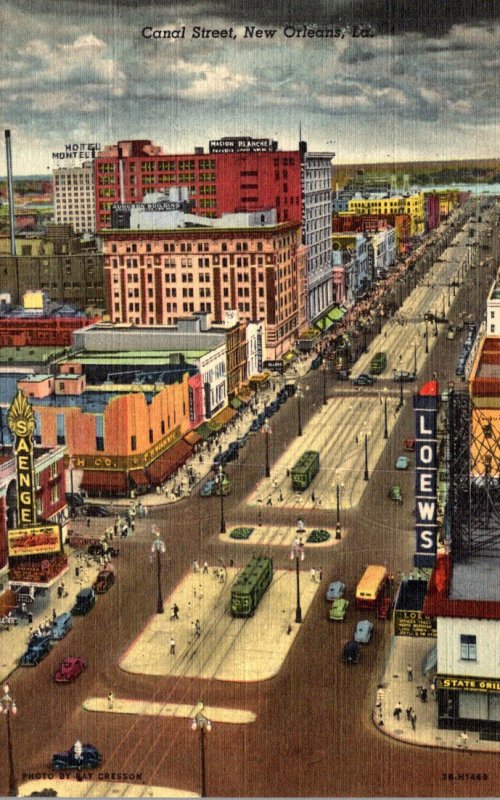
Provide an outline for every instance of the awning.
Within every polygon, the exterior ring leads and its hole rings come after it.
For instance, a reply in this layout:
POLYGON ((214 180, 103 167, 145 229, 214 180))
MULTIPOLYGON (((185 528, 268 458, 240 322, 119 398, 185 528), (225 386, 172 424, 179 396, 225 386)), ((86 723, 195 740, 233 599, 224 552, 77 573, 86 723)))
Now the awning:
POLYGON ((209 427, 208 423, 204 422, 196 428, 196 433, 204 440, 208 439, 216 433, 216 430, 210 427, 209 427))
POLYGON ((431 672, 435 672, 437 669, 437 644, 430 649, 426 655, 423 660, 422 667, 423 674, 426 675, 431 672))
POLYGON ((250 387, 246 387, 241 389, 237 395, 237 399, 244 405, 248 405, 252 400, 255 393, 250 387))
POLYGON ((184 441, 188 443, 191 447, 197 444, 204 438, 195 430, 192 430, 187 433, 183 436, 184 441))
POLYGON ((242 401, 235 396, 229 402, 230 406, 234 409, 237 410, 241 408, 243 404, 242 401))
POLYGON ((290 362, 296 359, 297 357, 297 353, 293 348, 286 353, 282 356, 282 361, 286 362, 290 362))
POLYGON ((265 371, 252 376, 251 376, 249 380, 250 384, 260 386, 265 384, 270 379, 271 375, 270 371, 265 371))
POLYGON ((318 330, 325 331, 334 325, 334 324, 342 319, 346 312, 342 307, 337 307, 332 309, 315 321, 314 325, 318 330))
POLYGON ((182 439, 167 450, 145 469, 151 484, 158 484, 162 482, 172 474, 180 466, 185 463, 192 451, 192 447, 182 439))
POLYGON ((98 492, 108 494, 127 491, 127 481, 125 472, 98 470, 84 470, 83 477, 80 487, 91 493, 98 492))
POLYGON ((220 425, 223 425, 229 422, 236 414, 235 410, 231 407, 227 406, 219 412, 211 419, 209 424, 216 423, 220 425))
POLYGON ((130 480, 134 483, 136 487, 140 487, 149 486, 149 480, 145 474, 143 469, 130 470, 129 474, 130 480))

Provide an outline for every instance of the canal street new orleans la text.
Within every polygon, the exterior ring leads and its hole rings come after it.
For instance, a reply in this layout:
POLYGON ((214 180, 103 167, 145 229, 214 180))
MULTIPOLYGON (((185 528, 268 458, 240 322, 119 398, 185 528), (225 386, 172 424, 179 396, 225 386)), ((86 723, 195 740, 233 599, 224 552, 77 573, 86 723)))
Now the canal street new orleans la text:
POLYGON ((203 26, 194 26, 189 28, 185 26, 169 29, 162 29, 149 25, 142 28, 141 35, 144 39, 159 40, 198 39, 235 39, 240 38, 257 40, 261 39, 266 40, 277 38, 284 38, 288 40, 307 39, 342 39, 346 37, 359 38, 373 38, 376 34, 375 29, 369 24, 340 25, 324 27, 314 24, 299 25, 289 24, 281 28, 260 28, 256 26, 246 26, 242 28, 207 28, 203 26))

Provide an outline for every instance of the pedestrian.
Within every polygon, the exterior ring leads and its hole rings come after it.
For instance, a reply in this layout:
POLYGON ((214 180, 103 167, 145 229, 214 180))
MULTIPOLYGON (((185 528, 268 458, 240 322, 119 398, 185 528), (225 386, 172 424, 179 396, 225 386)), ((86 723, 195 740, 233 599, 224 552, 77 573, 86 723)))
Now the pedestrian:
POLYGON ((287 467, 286 472, 287 477, 290 477, 290 469, 288 468, 287 467))
POLYGON ((267 506, 272 506, 272 498, 270 495, 267 500, 267 506))
POLYGON ((292 626, 290 622, 287 627, 287 635, 290 635, 292 631, 292 626))
POLYGON ((113 709, 114 703, 114 694, 113 692, 109 692, 107 699, 107 704, 108 710, 113 709))
POLYGON ((178 620, 179 618, 179 608, 175 602, 171 610, 171 615, 170 619, 173 620, 178 620))
POLYGON ((397 721, 399 722, 402 711, 402 706, 400 701, 398 701, 398 702, 395 706, 393 712, 393 716, 396 717, 397 721))
POLYGON ((411 682, 412 680, 413 682, 413 669, 411 665, 409 663, 407 666, 407 680, 411 682))
POLYGON ((30 612, 29 611, 27 616, 28 620, 28 625, 31 626, 32 626, 33 620, 33 614, 30 612))
POLYGON ((87 528, 89 528, 91 523, 91 521, 90 516, 87 516, 86 520, 87 528))
POLYGON ((318 583, 320 583, 322 579, 323 572, 322 571, 322 567, 321 567, 317 570, 316 574, 316 578, 318 583))
POLYGON ((57 613, 55 608, 53 608, 52 611, 52 618, 54 624, 57 618, 57 613))
POLYGON ((281 502, 283 501, 283 495, 281 490, 279 493, 278 501, 281 502))
POLYGON ((311 494, 311 500, 314 505, 315 502, 315 494, 314 490, 311 494))
POLYGON ((199 570, 199 565, 197 560, 195 559, 192 564, 192 569, 193 573, 197 573, 199 570))
POLYGON ((170 640, 170 653, 171 655, 175 655, 175 650, 176 646, 175 641, 171 635, 170 640))
POLYGON ((198 637, 202 636, 201 635, 201 625, 199 619, 196 619, 194 624, 195 626, 195 635, 198 637))
POLYGON ((76 566, 75 569, 75 578, 78 579, 80 575, 80 570, 79 566, 76 566))
POLYGON ((355 438, 355 444, 358 445, 359 443, 359 439, 357 435, 355 438))
POLYGON ((434 681, 432 681, 430 685, 430 691, 433 698, 436 699, 436 686, 434 681))
POLYGON ((422 687, 420 695, 420 698, 422 702, 427 702, 427 689, 426 687, 422 687))
POLYGON ((412 706, 408 704, 405 709, 406 713, 407 720, 410 721, 411 719, 412 706))
POLYGON ((416 731, 416 725, 417 717, 416 712, 412 709, 410 716, 410 720, 412 727, 413 731, 416 731))
POLYGON ((203 567, 202 574, 208 574, 209 570, 208 567, 208 563, 205 559, 203 567))
POLYGON ((27 606, 25 602, 22 602, 21 605, 21 613, 24 615, 26 615, 27 611, 27 606))
POLYGON ((314 567, 312 567, 310 571, 311 577, 311 579, 314 583, 316 580, 316 571, 314 567))
POLYGON ((462 731, 458 736, 457 747, 464 749, 468 749, 468 736, 466 732, 462 731))

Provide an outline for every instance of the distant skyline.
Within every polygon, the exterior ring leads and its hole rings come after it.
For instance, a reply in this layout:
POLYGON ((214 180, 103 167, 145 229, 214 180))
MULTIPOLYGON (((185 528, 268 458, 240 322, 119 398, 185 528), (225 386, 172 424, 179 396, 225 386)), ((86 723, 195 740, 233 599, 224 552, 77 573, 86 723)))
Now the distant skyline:
MULTIPOLYGON (((377 0, 285 0, 275 3, 220 0, 192 3, 133 2, 129 0, 4 0, 1 12, 2 40, 1 112, 2 127, 12 131, 14 173, 18 175, 49 175, 56 163, 51 156, 69 143, 99 143, 103 147, 120 139, 147 138, 173 153, 191 153, 196 145, 207 149, 209 139, 242 135, 277 139, 281 149, 297 149, 300 125, 310 150, 334 151, 336 163, 353 163, 494 158, 498 155, 498 75, 500 64, 500 27, 494 15, 494 4, 486 0, 465 3, 449 0, 445 9, 430 0, 381 2, 377 0), (226 38, 191 38, 194 26, 233 32, 226 38), (143 37, 153 30, 184 31, 184 38, 156 39, 143 37), (277 31, 271 36, 245 37, 245 26, 277 31), (343 38, 309 36, 335 27, 347 30, 343 38), (354 26, 374 34, 367 38, 351 36, 354 26)), ((3 145, 0 172, 6 174, 3 145)))

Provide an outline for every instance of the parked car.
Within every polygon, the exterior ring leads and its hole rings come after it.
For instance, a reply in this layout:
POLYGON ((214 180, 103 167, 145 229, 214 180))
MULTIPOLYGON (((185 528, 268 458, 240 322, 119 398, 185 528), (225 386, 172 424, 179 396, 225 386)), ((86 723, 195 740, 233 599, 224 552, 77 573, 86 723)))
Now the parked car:
POLYGON ((343 662, 348 663, 357 664, 359 660, 360 645, 355 641, 353 640, 346 643, 343 650, 343 662))
POLYGON ((410 437, 405 439, 403 444, 404 446, 405 451, 409 452, 413 452, 415 449, 415 439, 410 437))
POLYGON ((80 657, 68 656, 64 660, 60 665, 54 676, 54 680, 57 682, 63 682, 68 683, 74 680, 82 673, 86 666, 84 659, 80 657))
POLYGON ((23 666, 36 666, 49 652, 51 648, 51 641, 50 636, 36 636, 31 639, 28 648, 21 658, 19 663, 23 666))
POLYGON ((53 623, 50 636, 52 640, 61 640, 71 629, 73 625, 73 618, 70 612, 63 612, 62 614, 58 615, 53 623))
POLYGON ((329 615, 330 620, 340 621, 345 619, 346 614, 349 604, 347 600, 343 598, 335 599, 332 604, 329 615))
POLYGON ((371 375, 365 374, 367 373, 363 373, 353 379, 353 384, 358 386, 365 385, 373 385, 377 380, 377 378, 371 375))
POLYGON ((91 517, 106 517, 111 515, 111 512, 105 507, 101 505, 93 504, 87 504, 79 507, 78 509, 78 513, 80 516, 91 517))
POLYGON ((335 373, 335 375, 336 379, 342 381, 346 381, 349 379, 350 375, 350 370, 343 369, 339 370, 335 373))
POLYGON ((239 446, 237 442, 231 442, 226 451, 225 450, 226 456, 226 463, 230 461, 234 460, 238 458, 239 450, 239 446))
POLYGON ((101 541, 90 544, 87 551, 89 555, 101 557, 107 555, 111 557, 115 557, 119 555, 119 548, 101 541))
POLYGON ((321 365, 323 360, 321 356, 319 355, 312 360, 311 365, 311 369, 315 370, 319 368, 321 365))
POLYGON ((248 432, 242 435, 243 436, 238 437, 237 442, 240 449, 247 443, 248 439, 248 432))
POLYGON ((52 769, 85 769, 94 768, 100 766, 102 762, 102 756, 94 745, 75 743, 75 745, 67 751, 52 755, 51 765, 52 769))
POLYGON ((263 424, 263 420, 261 421, 259 417, 256 417, 252 422, 250 426, 249 433, 255 433, 259 431, 263 424))
POLYGON ((372 635, 374 626, 373 623, 368 620, 363 620, 358 622, 355 631, 354 637, 354 641, 358 643, 363 643, 365 644, 370 642, 372 635))
POLYGON ((210 478, 204 485, 200 491, 200 495, 203 497, 210 497, 214 493, 216 485, 216 481, 214 478, 210 478))
POLYGON ((402 455, 397 458, 395 465, 396 470, 405 470, 407 469, 409 464, 409 460, 407 456, 402 455))
POLYGON ((412 382, 416 380, 416 373, 411 373, 407 371, 401 370, 397 370, 399 371, 395 372, 393 378, 394 382, 412 382))
POLYGON ((340 581, 333 581, 329 586, 326 592, 326 599, 330 602, 343 597, 345 590, 345 584, 340 581))
POLYGON ((216 466, 223 465, 228 462, 227 451, 228 450, 216 454, 213 460, 213 464, 216 466))
POLYGON ((388 494, 390 500, 395 502, 402 503, 403 501, 402 493, 400 485, 394 485, 390 489, 388 494))
POLYGON ((85 499, 83 495, 79 492, 73 492, 75 493, 68 492, 70 493, 66 493, 66 499, 69 506, 79 507, 85 504, 85 499))
POLYGON ((286 390, 284 388, 279 391, 277 398, 279 405, 281 405, 285 403, 288 398, 288 394, 286 390))
POLYGON ((111 569, 104 569, 99 572, 94 582, 93 587, 96 593, 101 594, 107 592, 116 581, 116 576, 115 572, 111 569))
POLYGON ((93 588, 84 588, 77 593, 75 604, 71 610, 72 615, 84 615, 88 613, 95 604, 95 593, 93 588))

